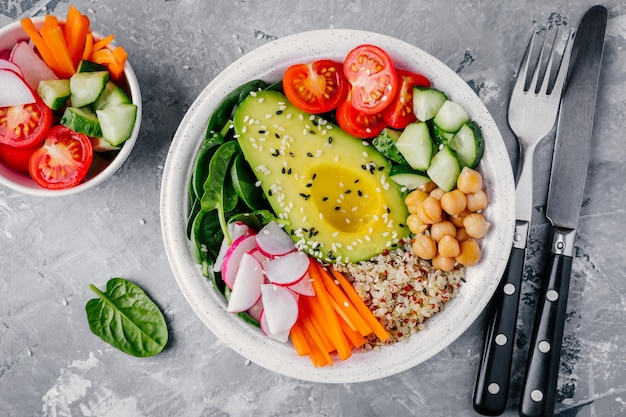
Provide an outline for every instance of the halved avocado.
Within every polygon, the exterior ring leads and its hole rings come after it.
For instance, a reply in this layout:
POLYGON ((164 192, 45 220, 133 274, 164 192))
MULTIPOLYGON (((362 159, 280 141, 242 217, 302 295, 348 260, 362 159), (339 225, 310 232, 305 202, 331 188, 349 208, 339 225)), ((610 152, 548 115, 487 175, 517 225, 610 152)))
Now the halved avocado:
POLYGON ((278 217, 287 221, 286 228, 300 249, 325 262, 347 263, 368 260, 387 249, 397 246, 400 240, 408 237, 410 233, 404 223, 408 215, 400 186, 389 178, 391 165, 376 149, 367 142, 354 138, 323 118, 300 111, 277 91, 259 91, 249 96, 238 106, 233 119, 238 141, 246 159, 252 168, 267 198, 278 217))

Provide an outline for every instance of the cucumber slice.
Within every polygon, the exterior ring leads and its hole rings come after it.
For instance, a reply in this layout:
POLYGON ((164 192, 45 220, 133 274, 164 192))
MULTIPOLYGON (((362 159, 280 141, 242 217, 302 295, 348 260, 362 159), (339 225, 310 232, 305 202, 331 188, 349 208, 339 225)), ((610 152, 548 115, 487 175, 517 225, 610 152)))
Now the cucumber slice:
POLYGON ((102 136, 101 126, 96 115, 87 108, 83 108, 67 107, 61 119, 60 123, 73 130, 84 134, 91 137, 98 137, 102 136))
POLYGON ((469 121, 470 117, 463 107, 459 104, 450 100, 446 100, 441 107, 433 119, 433 123, 437 125, 443 131, 455 133, 460 129, 462 125, 469 121))
POLYGON ((449 143, 450 148, 454 150, 461 164, 470 168, 474 168, 479 164, 484 152, 484 140, 479 126, 472 121, 471 121, 464 124, 449 143))
POLYGON ((392 161, 399 164, 406 164, 406 161, 397 148, 396 144, 402 132, 388 128, 386 128, 371 142, 374 146, 383 156, 392 161))
POLYGON ((427 174, 423 172, 412 169, 409 165, 395 165, 392 166, 389 174, 391 179, 398 184, 410 190, 416 189, 426 184, 431 181, 427 174))
POLYGON ((121 147, 119 146, 115 146, 111 144, 104 139, 99 137, 89 137, 94 152, 104 152, 113 151, 121 149, 121 147))
POLYGON ((433 141, 436 146, 445 145, 449 144, 449 142, 454 138, 454 133, 447 132, 441 129, 440 127, 433 123, 431 124, 433 141))
POLYGON ((135 122, 137 111, 137 106, 133 104, 121 104, 116 106, 110 107, 100 110, 96 110, 96 114, 100 123, 103 138, 113 146, 118 146, 128 139, 132 132, 135 122))
POLYGON ((57 80, 41 80, 37 89, 37 93, 51 110, 58 110, 64 107, 71 96, 70 89, 70 83, 68 79, 61 79, 57 80))
POLYGON ((96 101, 104 89, 109 79, 109 71, 98 71, 96 72, 83 72, 75 73, 70 79, 71 101, 72 107, 83 107, 96 101))
POLYGON ((413 169, 425 171, 430 165, 433 153, 433 144, 429 130, 426 122, 419 122, 410 123, 401 134, 396 143, 397 149, 413 169))
POLYGON ((100 95, 95 101, 93 105, 94 110, 100 110, 109 107, 115 106, 121 104, 128 104, 132 102, 129 97, 124 90, 113 82, 112 81, 108 81, 104 89, 100 95))
POLYGON ((440 188, 447 192, 452 190, 455 188, 458 177, 461 171, 461 165, 454 152, 450 147, 444 145, 435 155, 432 159, 430 166, 427 171, 427 174, 434 183, 440 188))
POLYGON ((78 65, 77 72, 91 72, 108 71, 107 67, 103 65, 91 61, 85 60, 81 60, 78 65))
POLYGON ((437 113, 443 104, 447 100, 447 96, 442 91, 432 88, 418 87, 414 87, 413 92, 413 105, 414 113, 419 121, 426 121, 432 119, 437 113))

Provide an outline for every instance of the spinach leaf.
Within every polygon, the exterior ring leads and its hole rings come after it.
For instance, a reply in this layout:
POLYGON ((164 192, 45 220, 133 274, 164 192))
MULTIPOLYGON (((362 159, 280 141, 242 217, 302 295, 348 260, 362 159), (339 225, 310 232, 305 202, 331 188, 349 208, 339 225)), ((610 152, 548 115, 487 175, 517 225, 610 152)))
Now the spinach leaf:
POLYGON ((267 87, 267 83, 261 80, 252 80, 238 87, 229 93, 220 103, 209 119, 206 134, 207 137, 211 136, 214 132, 218 132, 225 126, 232 116, 235 106, 245 98, 250 92, 259 90, 267 87))
POLYGON ((201 209, 205 211, 209 211, 217 209, 219 221, 224 235, 229 243, 231 243, 231 238, 226 226, 225 213, 234 209, 238 201, 238 197, 232 188, 232 182, 229 175, 230 166, 234 158, 240 150, 238 143, 235 141, 228 141, 221 145, 216 151, 209 164, 209 174, 203 186, 204 192, 201 198, 201 209))
POLYGON ((89 300, 86 305, 86 312, 90 328, 93 333, 112 346, 128 354, 138 357, 147 357, 155 355, 161 352, 167 343, 168 339, 168 328, 162 313, 156 305, 139 286, 123 278, 112 278, 107 282, 106 292, 102 292, 91 283, 90 289, 96 293, 99 298, 89 300))
POLYGON ((234 189, 239 198, 246 204, 249 209, 253 210, 257 210, 268 207, 268 204, 262 189, 256 186, 257 179, 249 165, 246 161, 242 153, 241 153, 236 156, 233 164, 231 168, 231 176, 234 189))
POLYGON ((225 140, 221 133, 216 133, 205 139, 195 159, 190 184, 190 195, 192 203, 196 198, 198 199, 203 195, 202 187, 208 175, 209 165, 210 160, 219 146, 223 144, 225 140))
POLYGON ((231 216, 228 221, 230 223, 240 221, 244 223, 254 230, 260 230, 264 226, 271 221, 275 221, 279 223, 286 223, 286 220, 278 219, 271 210, 264 209, 257 210, 250 213, 244 212, 240 212, 231 216))
POLYGON ((208 270, 213 265, 218 253, 223 239, 223 235, 219 221, 217 209, 209 212, 203 211, 199 211, 193 220, 192 243, 193 241, 192 251, 198 263, 202 264, 203 275, 208 277, 208 270))

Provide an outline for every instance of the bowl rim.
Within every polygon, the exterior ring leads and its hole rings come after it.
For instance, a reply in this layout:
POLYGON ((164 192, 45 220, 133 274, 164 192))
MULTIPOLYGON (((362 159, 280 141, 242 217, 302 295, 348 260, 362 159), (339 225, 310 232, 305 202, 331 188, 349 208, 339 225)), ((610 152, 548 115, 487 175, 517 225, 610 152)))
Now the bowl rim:
MULTIPOLYGON (((137 115, 131 136, 123 145, 116 156, 100 171, 86 180, 71 188, 56 190, 41 188, 31 178, 24 178, 25 175, 17 172, 0 161, 0 184, 24 194, 39 197, 57 197, 75 194, 88 189, 96 187, 111 177, 124 163, 129 156, 138 138, 142 119, 142 100, 140 88, 137 76, 131 64, 126 60, 124 71, 125 78, 129 88, 132 103, 137 106, 137 115), (13 177, 22 179, 27 185, 14 181, 13 177)), ((0 50, 3 37, 10 37, 12 45, 21 40, 28 40, 28 36, 21 27, 20 21, 16 21, 0 28, 0 50)), ((31 17, 35 26, 41 26, 44 22, 45 16, 31 17)), ((95 38, 104 38, 99 32, 92 31, 95 38)))
POLYGON ((322 29, 286 36, 259 47, 230 64, 205 87, 187 111, 175 134, 167 156, 162 180, 160 206, 162 237, 170 266, 181 291, 198 317, 224 343, 250 361, 280 374, 307 381, 333 383, 354 383, 382 378, 407 370, 430 358, 448 346, 470 327, 486 306, 497 288, 504 270, 512 240, 514 225, 514 186, 512 169, 504 141, 493 119, 484 105, 465 81, 436 58, 407 42, 385 35, 367 31, 344 29, 322 29), (381 347, 374 359, 361 360, 370 352, 357 352, 347 361, 336 361, 332 368, 313 368, 308 358, 300 358, 283 348, 280 343, 260 334, 260 330, 254 328, 226 311, 224 300, 202 275, 191 253, 191 247, 186 235, 186 218, 188 207, 187 186, 196 154, 201 144, 208 118, 219 101, 225 94, 244 82, 254 78, 249 76, 255 67, 261 79, 278 75, 289 65, 305 59, 329 57, 329 53, 324 54, 322 45, 328 48, 346 48, 347 43, 355 46, 361 43, 372 43, 386 49, 399 67, 420 70, 430 77, 434 86, 450 83, 454 88, 448 96, 464 105, 472 104, 468 111, 490 138, 483 161, 491 175, 486 178, 488 194, 497 192, 498 198, 487 210, 499 219, 492 229, 486 256, 476 267, 474 276, 484 271, 490 273, 478 282, 464 283, 460 296, 450 301, 444 310, 429 320, 429 328, 411 336, 408 341, 381 347), (462 290, 469 286, 473 298, 468 299, 462 290), (460 315, 461 311, 454 315, 453 307, 469 309, 460 315), (280 64, 280 69, 272 68, 271 57, 280 64), (425 70, 434 68, 440 72, 432 74, 425 70), (417 61, 422 61, 423 66, 414 69, 417 61), (425 338, 429 346, 418 346, 425 338), (404 355, 399 361, 396 356, 404 355))

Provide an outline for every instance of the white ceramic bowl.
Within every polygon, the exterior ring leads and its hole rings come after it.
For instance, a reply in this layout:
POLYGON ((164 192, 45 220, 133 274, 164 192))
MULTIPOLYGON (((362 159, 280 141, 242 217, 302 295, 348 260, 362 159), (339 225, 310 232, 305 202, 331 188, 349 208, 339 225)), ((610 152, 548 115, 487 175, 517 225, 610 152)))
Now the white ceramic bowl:
MULTIPOLYGON (((129 62, 125 64, 124 76, 119 84, 125 88, 129 94, 133 103, 137 106, 137 112, 136 121, 131 136, 124 144, 112 160, 107 161, 102 158, 95 157, 91 168, 85 179, 78 185, 67 189, 55 190, 45 189, 37 185, 28 175, 14 170, 0 161, 0 183, 19 192, 30 195, 46 197, 51 196, 62 196, 77 193, 97 186, 113 175, 123 164, 131 152, 137 140, 141 124, 142 106, 141 94, 137 78, 129 62)), ((27 41, 28 37, 22 28, 20 22, 16 21, 0 29, 0 51, 10 49, 19 41, 27 41)), ((43 24, 45 17, 34 17, 33 22, 38 28, 43 24)), ((103 38, 99 34, 93 33, 96 39, 103 38)))
POLYGON ((164 243, 171 267, 182 292, 198 316, 223 342, 248 359, 270 370, 295 378, 319 382, 346 383, 377 379, 406 370, 426 360, 448 346, 470 326, 487 305, 503 274, 512 242, 514 223, 514 184, 511 166, 504 143, 495 123, 485 107, 468 85, 450 69, 435 58, 412 45, 384 35, 354 30, 322 30, 303 33, 279 39, 263 46, 242 57, 227 68, 204 89, 187 112, 175 136, 166 161, 161 192, 161 218, 164 243), (348 51, 363 42, 378 45, 388 52, 398 67, 419 71, 430 78, 434 87, 440 88, 453 100, 463 105, 482 128, 486 147, 479 169, 483 175, 490 202, 485 214, 493 225, 483 242, 483 258, 479 264, 470 268, 459 297, 450 301, 441 312, 428 320, 426 329, 410 337, 408 341, 382 347, 379 351, 358 352, 345 362, 336 359, 334 367, 314 368, 308 357, 298 357, 290 344, 283 344, 264 336, 260 330, 245 323, 238 317, 227 312, 224 299, 201 274, 199 266, 195 263, 186 233, 186 222, 189 206, 187 190, 194 159, 203 139, 208 119, 214 109, 227 93, 247 81, 258 78, 271 82, 278 80, 289 65, 321 58, 343 60, 348 51))

